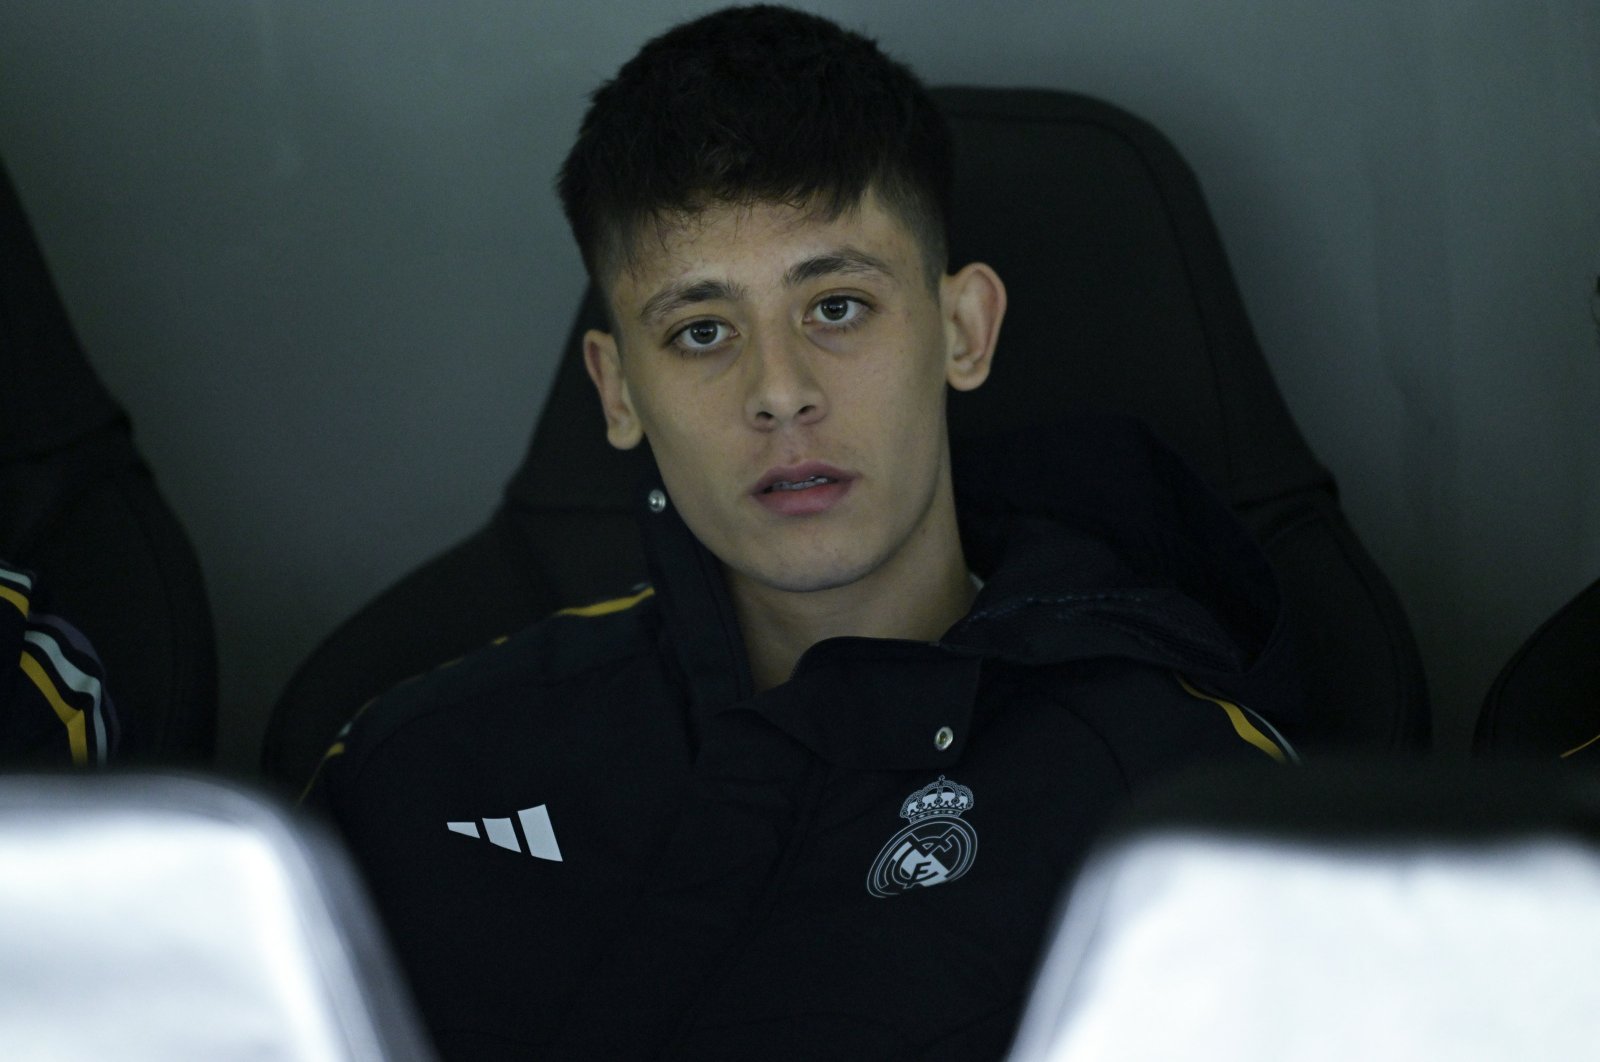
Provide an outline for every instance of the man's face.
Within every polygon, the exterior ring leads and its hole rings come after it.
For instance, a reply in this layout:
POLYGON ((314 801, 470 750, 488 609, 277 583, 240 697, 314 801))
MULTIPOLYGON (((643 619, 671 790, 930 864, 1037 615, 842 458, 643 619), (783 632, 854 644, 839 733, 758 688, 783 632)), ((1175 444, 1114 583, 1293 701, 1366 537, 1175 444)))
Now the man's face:
POLYGON ((945 417, 945 386, 976 387, 985 376, 1005 296, 991 270, 977 265, 931 285, 920 247, 907 226, 869 194, 858 208, 830 221, 789 205, 717 206, 640 239, 632 265, 618 275, 610 291, 617 334, 589 333, 585 357, 600 392, 612 445, 627 448, 648 437, 669 496, 687 525, 731 573, 772 589, 799 592, 841 587, 934 548, 955 548, 945 417))

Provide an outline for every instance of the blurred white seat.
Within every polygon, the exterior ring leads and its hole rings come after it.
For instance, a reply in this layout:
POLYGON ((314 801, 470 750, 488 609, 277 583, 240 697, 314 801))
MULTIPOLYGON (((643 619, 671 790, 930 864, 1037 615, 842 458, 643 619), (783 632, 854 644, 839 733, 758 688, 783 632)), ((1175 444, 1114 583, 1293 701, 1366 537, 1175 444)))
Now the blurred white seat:
POLYGON ((336 845, 250 794, 196 777, 148 776, 111 777, 36 776, 0 778, 0 1057, 16 1060, 306 1060, 427 1059, 432 1057, 353 873, 336 845))
POLYGON ((1016 1061, 1210 1060, 1543 1059, 1592 1057, 1600 1039, 1600 847, 1595 846, 1594 786, 1576 774, 1529 783, 1530 776, 1419 777, 1411 767, 1331 784, 1284 774, 1282 791, 1264 793, 1256 781, 1215 790, 1188 803, 1262 801, 1254 828, 1250 811, 1208 828, 1203 811, 1145 817, 1097 851, 1073 887, 1012 1052, 1016 1061), (1376 776, 1379 793, 1358 794, 1341 822, 1338 797, 1376 776), (1372 814, 1387 803, 1392 817, 1372 814))

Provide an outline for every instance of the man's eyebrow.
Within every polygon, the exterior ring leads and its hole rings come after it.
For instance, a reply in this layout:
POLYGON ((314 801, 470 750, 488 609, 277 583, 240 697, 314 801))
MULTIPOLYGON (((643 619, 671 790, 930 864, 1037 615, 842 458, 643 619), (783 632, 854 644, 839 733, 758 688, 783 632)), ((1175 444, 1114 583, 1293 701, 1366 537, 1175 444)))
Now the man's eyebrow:
MULTIPOLYGON (((645 301, 639 313, 641 322, 650 324, 693 304, 714 301, 738 301, 747 295, 744 287, 725 280, 702 279, 664 288, 645 301)), ((844 274, 874 274, 893 279, 893 270, 885 261, 864 251, 848 246, 822 253, 796 263, 786 271, 783 280, 785 286, 791 287, 825 276, 844 274)))
POLYGON ((891 279, 895 276, 889 265, 881 259, 852 247, 843 247, 804 260, 790 267, 785 273, 784 282, 786 286, 793 286, 828 275, 875 273, 891 279))
POLYGON ((746 294, 741 286, 725 281, 704 279, 683 284, 673 285, 658 292, 645 301, 639 313, 640 320, 648 324, 665 317, 682 308, 702 302, 725 300, 736 301, 746 294))

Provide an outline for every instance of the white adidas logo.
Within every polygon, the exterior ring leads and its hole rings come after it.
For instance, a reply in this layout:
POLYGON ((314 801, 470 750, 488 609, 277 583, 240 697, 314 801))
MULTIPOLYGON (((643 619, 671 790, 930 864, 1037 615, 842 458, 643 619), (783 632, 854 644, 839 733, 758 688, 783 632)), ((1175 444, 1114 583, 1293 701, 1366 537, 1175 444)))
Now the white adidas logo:
MULTIPOLYGON (((521 826, 520 835, 525 840, 528 853, 535 858, 562 862, 562 855, 553 831, 546 805, 538 806, 518 811, 516 823, 521 826)), ((447 822, 447 828, 452 832, 475 838, 486 838, 493 844, 512 851, 521 852, 523 848, 517 827, 510 818, 487 818, 481 820, 483 829, 481 833, 477 821, 447 822)))

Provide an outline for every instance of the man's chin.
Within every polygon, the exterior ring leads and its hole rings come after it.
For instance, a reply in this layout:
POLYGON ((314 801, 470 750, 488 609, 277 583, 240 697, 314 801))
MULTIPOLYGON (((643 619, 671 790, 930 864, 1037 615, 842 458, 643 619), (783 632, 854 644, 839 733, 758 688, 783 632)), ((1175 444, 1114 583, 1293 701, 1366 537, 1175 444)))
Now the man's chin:
POLYGON ((739 569, 739 573, 747 581, 768 590, 786 593, 801 594, 824 592, 852 585, 868 575, 875 567, 869 562, 842 563, 834 561, 827 563, 754 566, 739 569))

